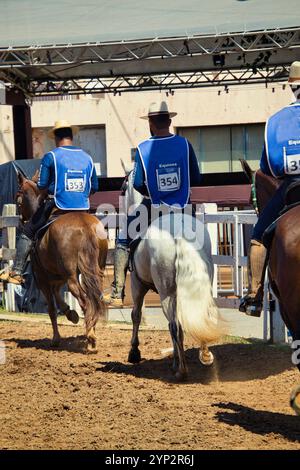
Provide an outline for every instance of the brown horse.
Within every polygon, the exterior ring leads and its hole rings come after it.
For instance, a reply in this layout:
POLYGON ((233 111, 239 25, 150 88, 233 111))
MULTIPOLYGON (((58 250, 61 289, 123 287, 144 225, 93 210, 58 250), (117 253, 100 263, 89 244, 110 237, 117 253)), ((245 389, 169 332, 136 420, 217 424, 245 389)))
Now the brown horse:
MULTIPOLYGON (((300 340, 300 230, 300 205, 296 205, 282 215, 278 221, 275 232, 269 251, 268 267, 270 284, 279 301, 281 315, 283 320, 290 332, 294 341, 300 340)), ((257 196, 257 207, 259 213, 264 207, 279 186, 281 182, 274 178, 266 175, 259 170, 255 174, 245 160, 241 160, 242 167, 250 182, 254 184, 257 196)), ((300 412, 300 388, 299 386, 292 392, 290 400, 291 405, 298 415, 300 412)), ((297 366, 300 371, 299 362, 297 366)))
MULTIPOLYGON (((102 224, 94 215, 79 211, 65 213, 57 217, 50 225, 47 231, 37 243, 31 253, 31 259, 33 271, 38 288, 42 291, 46 299, 53 329, 53 346, 58 346, 60 339, 58 328, 56 307, 73 323, 78 323, 79 317, 75 310, 71 310, 61 297, 60 291, 62 286, 67 284, 69 291, 74 295, 83 311, 85 316, 87 343, 87 351, 96 352, 96 342, 95 327, 98 319, 107 317, 105 304, 102 300, 102 287, 108 246, 106 233, 102 224)), ((40 203, 41 194, 35 182, 27 179, 19 173, 18 177, 20 189, 17 199, 21 219, 25 222, 34 214, 40 203)))

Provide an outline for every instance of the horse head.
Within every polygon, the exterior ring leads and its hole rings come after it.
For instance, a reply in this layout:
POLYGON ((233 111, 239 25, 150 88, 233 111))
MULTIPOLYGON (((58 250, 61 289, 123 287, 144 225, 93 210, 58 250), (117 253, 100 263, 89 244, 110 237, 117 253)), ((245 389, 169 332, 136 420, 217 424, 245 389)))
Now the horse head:
POLYGON ((27 179, 20 171, 17 173, 19 189, 16 195, 16 202, 19 213, 23 222, 27 221, 36 211, 39 206, 39 200, 40 192, 35 181, 37 181, 37 174, 36 172, 32 180, 27 179))
POLYGON ((250 166, 246 160, 240 159, 241 166, 248 180, 251 185, 251 201, 254 207, 259 214, 262 211, 281 183, 279 180, 271 176, 265 174, 260 170, 252 170, 250 166))

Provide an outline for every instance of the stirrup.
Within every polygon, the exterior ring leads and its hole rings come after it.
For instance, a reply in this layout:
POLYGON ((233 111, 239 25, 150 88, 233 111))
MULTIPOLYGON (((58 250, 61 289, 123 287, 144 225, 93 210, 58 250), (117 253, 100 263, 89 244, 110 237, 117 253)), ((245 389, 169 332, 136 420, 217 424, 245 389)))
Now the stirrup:
POLYGON ((8 276, 7 282, 17 285, 21 285, 24 284, 25 281, 22 275, 15 273, 10 273, 9 278, 8 276))
POLYGON ((241 299, 240 305, 239 307, 239 311, 244 313, 247 315, 255 317, 260 317, 261 315, 262 307, 262 303, 255 298, 250 297, 247 295, 241 299))

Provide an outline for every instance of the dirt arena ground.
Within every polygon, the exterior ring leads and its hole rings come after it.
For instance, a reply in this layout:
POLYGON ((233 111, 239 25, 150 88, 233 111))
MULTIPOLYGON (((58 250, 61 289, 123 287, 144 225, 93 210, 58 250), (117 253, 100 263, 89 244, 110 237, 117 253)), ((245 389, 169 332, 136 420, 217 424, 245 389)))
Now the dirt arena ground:
POLYGON ((83 327, 61 326, 60 331, 64 338, 60 348, 54 351, 50 349, 51 326, 41 323, 1 321, 0 326, 0 337, 6 344, 7 362, 0 366, 0 417, 1 421, 0 444, 1 449, 263 449, 300 449, 300 417, 295 417, 289 406, 289 395, 291 390, 300 380, 299 372, 291 366, 289 349, 248 342, 232 342, 216 345, 212 349, 216 357, 215 365, 207 369, 198 362, 198 351, 190 341, 186 345, 188 362, 190 369, 189 381, 181 384, 175 383, 170 367, 171 359, 163 356, 161 350, 171 347, 168 332, 142 331, 140 336, 143 361, 140 365, 131 365, 126 362, 131 331, 120 326, 98 327, 99 352, 95 355, 82 354, 83 340, 83 327))

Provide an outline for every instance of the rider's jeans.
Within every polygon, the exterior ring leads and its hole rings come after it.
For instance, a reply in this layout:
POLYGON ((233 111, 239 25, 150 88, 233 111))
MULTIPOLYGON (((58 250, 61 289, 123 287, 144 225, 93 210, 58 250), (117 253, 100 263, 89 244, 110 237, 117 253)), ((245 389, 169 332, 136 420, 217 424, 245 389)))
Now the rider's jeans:
POLYGON ((279 216, 280 211, 284 208, 285 202, 285 197, 286 191, 290 184, 296 181, 300 181, 300 175, 296 177, 285 177, 282 183, 273 196, 269 201, 263 210, 260 215, 257 223, 254 228, 252 238, 256 240, 261 242, 264 232, 271 223, 276 220, 279 216))

